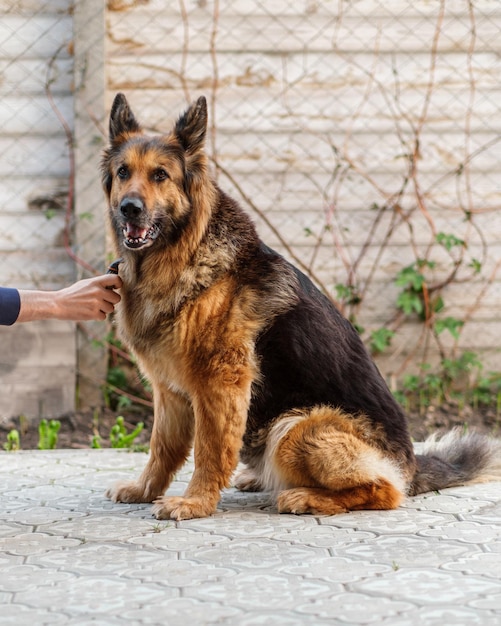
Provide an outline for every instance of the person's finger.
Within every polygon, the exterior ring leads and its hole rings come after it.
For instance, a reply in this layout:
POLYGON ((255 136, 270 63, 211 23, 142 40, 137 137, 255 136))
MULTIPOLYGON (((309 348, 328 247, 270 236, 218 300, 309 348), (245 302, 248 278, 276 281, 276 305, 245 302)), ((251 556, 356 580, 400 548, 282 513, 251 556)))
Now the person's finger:
POLYGON ((114 305, 118 304, 120 302, 121 298, 120 294, 113 290, 107 290, 107 291, 104 297, 104 300, 114 305))
POLYGON ((121 278, 117 275, 111 274, 107 274, 99 278, 99 284, 106 288, 118 289, 122 286, 122 282, 121 278))

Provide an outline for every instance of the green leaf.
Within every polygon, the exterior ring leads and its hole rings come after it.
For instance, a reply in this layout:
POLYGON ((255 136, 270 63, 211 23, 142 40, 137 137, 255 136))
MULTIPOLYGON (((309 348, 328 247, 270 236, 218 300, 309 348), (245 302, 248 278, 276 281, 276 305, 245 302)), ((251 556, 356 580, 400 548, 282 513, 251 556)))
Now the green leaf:
POLYGON ((396 285, 400 287, 409 287, 416 291, 421 291, 425 280, 423 275, 415 268, 414 264, 402 269, 397 275, 395 282, 396 285))
POLYGON ((356 287, 357 286, 353 286, 341 284, 336 284, 335 287, 336 293, 338 300, 341 300, 350 305, 355 305, 360 303, 361 299, 356 287))
POLYGON ((113 367, 108 370, 107 377, 107 382, 111 385, 120 389, 126 388, 128 383, 127 376, 124 370, 120 367, 113 367))
POLYGON ((423 304, 419 296, 415 293, 411 291, 405 291, 398 295, 396 304, 406 315, 410 315, 415 312, 420 315, 423 311, 423 304))
POLYGON ((19 450, 21 448, 19 431, 16 429, 12 429, 7 435, 7 440, 3 447, 5 450, 10 452, 19 450))
POLYGON ((43 450, 53 450, 57 446, 58 434, 62 423, 58 420, 50 420, 50 423, 46 419, 42 419, 39 424, 39 436, 38 449, 43 450))
POLYGON ((404 389, 408 391, 413 392, 418 390, 420 386, 420 377, 416 375, 409 375, 404 376, 402 383, 404 389))
POLYGON ((394 331, 383 327, 376 330, 371 333, 370 338, 371 340, 370 345, 372 352, 378 353, 382 353, 385 349, 389 347, 391 340, 395 335, 394 331))
POLYGON ((464 322, 456 318, 450 317, 445 317, 447 318, 436 320, 434 326, 434 327, 437 334, 441 334, 443 331, 448 330, 455 339, 459 339, 459 330, 464 326, 464 322))
POLYGON ((479 274, 482 268, 482 266, 481 262, 474 258, 473 258, 469 264, 468 265, 469 268, 470 266, 473 270, 475 274, 479 274))
POLYGON ((445 305, 442 297, 440 295, 433 299, 431 303, 433 312, 438 313, 443 310, 445 305))
POLYGON ((466 247, 466 242, 452 234, 446 234, 442 232, 436 235, 436 241, 441 245, 449 252, 453 249, 451 248, 459 246, 462 247, 466 247))
POLYGON ((124 419, 121 415, 116 418, 116 424, 110 429, 110 442, 112 448, 131 448, 136 438, 144 428, 144 422, 139 422, 134 430, 128 434, 124 424, 124 419))

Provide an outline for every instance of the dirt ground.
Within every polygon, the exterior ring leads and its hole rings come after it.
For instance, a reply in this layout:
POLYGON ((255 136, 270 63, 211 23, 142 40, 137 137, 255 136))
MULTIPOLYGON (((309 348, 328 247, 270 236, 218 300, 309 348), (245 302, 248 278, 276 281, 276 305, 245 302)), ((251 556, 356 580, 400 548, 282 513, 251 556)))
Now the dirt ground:
MULTIPOLYGON (((133 443, 139 445, 148 445, 153 421, 153 416, 151 412, 118 412, 105 409, 98 412, 92 411, 63 416, 59 418, 61 425, 58 435, 57 448, 91 448, 94 437, 98 437, 99 445, 103 448, 111 447, 110 442, 110 430, 116 423, 117 416, 121 414, 124 418, 124 425, 128 433, 132 432, 139 422, 143 422, 144 427, 133 443)), ((20 435, 20 446, 22 450, 38 449, 39 437, 38 426, 39 420, 28 420, 16 418, 0 424, 0 450, 7 439, 7 435, 11 429, 16 428, 20 435)))
MULTIPOLYGON (((116 422, 116 417, 120 414, 124 416, 124 424, 127 432, 131 432, 141 420, 144 424, 144 429, 133 443, 143 446, 148 444, 153 420, 153 416, 150 410, 120 413, 107 410, 98 412, 78 413, 60 418, 61 426, 58 436, 57 448, 90 448, 95 435, 98 435, 101 447, 110 447, 109 435, 112 427, 116 422)), ((501 420, 494 409, 474 410, 470 407, 461 408, 453 405, 446 405, 438 408, 430 406, 423 415, 413 411, 408 417, 411 435, 415 441, 422 441, 430 434, 437 431, 444 431, 456 426, 465 426, 469 429, 501 437, 501 420)), ((15 427, 20 433, 21 450, 36 449, 39 441, 38 420, 29 421, 15 419, 0 423, 0 450, 6 441, 8 432, 15 427)))

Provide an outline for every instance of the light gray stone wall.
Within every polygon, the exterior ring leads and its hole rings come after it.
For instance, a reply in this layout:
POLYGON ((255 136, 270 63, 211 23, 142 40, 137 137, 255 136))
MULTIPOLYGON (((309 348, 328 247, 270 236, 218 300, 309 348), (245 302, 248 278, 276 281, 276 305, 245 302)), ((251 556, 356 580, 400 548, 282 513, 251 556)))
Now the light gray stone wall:
MULTIPOLYGON (((49 85, 57 108, 75 137, 75 216, 70 225, 73 252, 90 266, 102 271, 105 260, 104 206, 98 171, 99 156, 106 136, 107 112, 116 92, 124 91, 143 123, 151 130, 167 130, 189 101, 204 93, 210 102, 209 147, 215 177, 252 213, 263 239, 309 273, 334 298, 337 285, 354 285, 363 303, 343 308, 365 328, 365 336, 385 324, 398 330, 390 350, 377 361, 386 374, 398 375, 404 366, 441 356, 436 340, 423 341, 421 322, 397 317, 395 274, 421 257, 433 263, 426 276, 432 286, 447 280, 456 262, 461 266, 451 283, 441 291, 445 315, 466 320, 458 343, 445 333, 439 339, 447 354, 469 349, 480 353, 487 369, 501 369, 501 237, 501 104, 501 4, 490 0, 448 2, 361 0, 350 2, 305 0, 176 2, 123 0, 77 2, 73 15, 70 0, 13 0, 1 3, 0 38, 0 283, 22 287, 57 288, 86 273, 65 251, 65 210, 71 179, 71 153, 65 132, 46 95, 49 85), (449 252, 434 239, 439 232, 455 235, 466 244, 449 252), (476 275, 468 265, 476 261, 482 268, 476 275)), ((90 325, 77 335, 74 325, 60 323, 1 328, 0 381, 9 398, 0 399, 0 417, 12 412, 64 412, 73 408, 77 386, 81 405, 97 405, 106 365, 106 352, 95 347, 106 331, 105 325, 90 325)))

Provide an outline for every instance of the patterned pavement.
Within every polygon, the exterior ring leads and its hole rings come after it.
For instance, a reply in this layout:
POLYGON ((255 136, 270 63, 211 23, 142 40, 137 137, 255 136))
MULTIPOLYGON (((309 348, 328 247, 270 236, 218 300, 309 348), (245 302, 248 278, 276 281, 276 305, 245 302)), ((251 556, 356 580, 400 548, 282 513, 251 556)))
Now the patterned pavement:
MULTIPOLYGON (((113 450, 60 450, 0 453, 0 624, 49 626, 64 624, 195 626, 217 624, 233 626, 357 625, 372 624, 391 626, 501 625, 501 482, 453 489, 412 498, 396 511, 353 513, 329 517, 278 515, 264 494, 244 494, 232 489, 225 490, 217 513, 210 518, 176 523, 153 520, 148 505, 113 504, 102 495, 109 484, 117 480, 136 476, 145 464, 146 455, 113 450)), ((193 469, 190 462, 168 492, 182 495, 193 469)))

